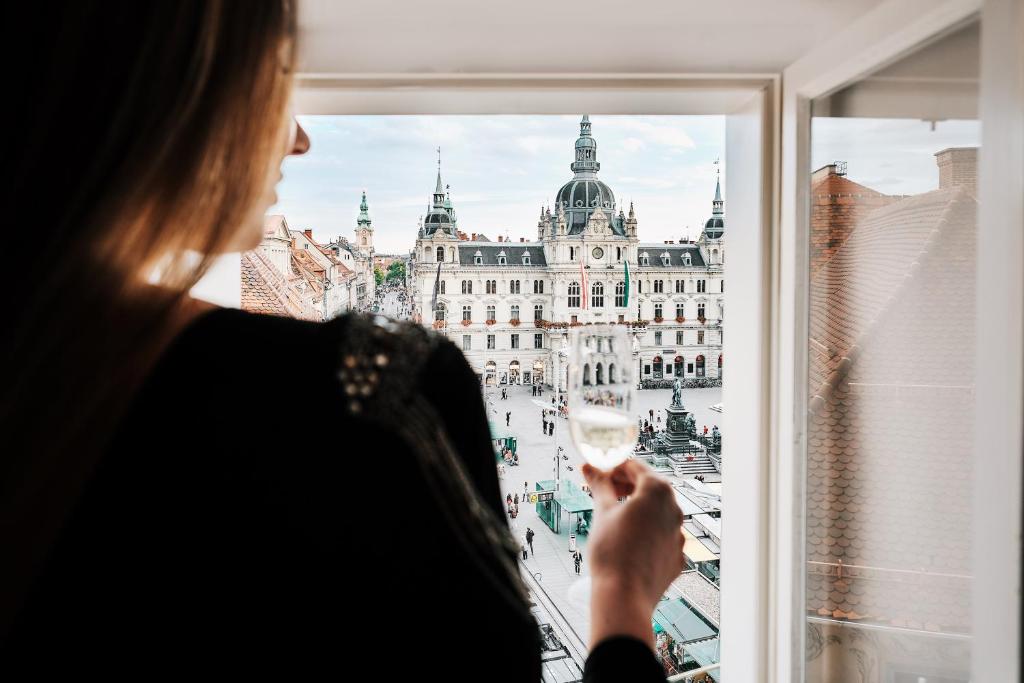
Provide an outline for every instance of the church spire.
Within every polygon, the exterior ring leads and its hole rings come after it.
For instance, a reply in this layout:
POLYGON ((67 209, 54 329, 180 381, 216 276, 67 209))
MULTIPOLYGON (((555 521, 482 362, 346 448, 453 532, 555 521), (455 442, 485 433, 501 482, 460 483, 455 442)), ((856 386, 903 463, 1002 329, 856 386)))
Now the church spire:
POLYGON ((438 158, 438 168, 436 181, 436 185, 433 197, 433 206, 437 208, 444 208, 445 194, 441 176, 441 164, 440 147, 437 148, 438 158))
POLYGON ((720 217, 724 215, 724 203, 721 194, 719 161, 717 158, 715 162, 716 168, 716 185, 715 196, 713 202, 713 216, 720 217))
POLYGON ((368 229, 372 230, 372 222, 368 214, 368 206, 365 189, 362 193, 362 197, 359 208, 360 210, 357 220, 357 226, 364 226, 368 229))

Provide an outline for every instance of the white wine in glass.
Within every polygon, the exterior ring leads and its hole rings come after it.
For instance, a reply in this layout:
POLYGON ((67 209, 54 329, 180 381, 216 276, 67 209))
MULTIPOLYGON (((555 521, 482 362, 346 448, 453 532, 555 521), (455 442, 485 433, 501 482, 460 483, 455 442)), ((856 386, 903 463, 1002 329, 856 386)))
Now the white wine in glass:
POLYGON ((584 460, 601 470, 610 470, 625 461, 631 455, 637 436, 637 423, 633 413, 635 402, 635 378, 629 337, 625 326, 601 324, 574 328, 570 334, 569 374, 568 379, 569 403, 569 428, 572 439, 584 460))

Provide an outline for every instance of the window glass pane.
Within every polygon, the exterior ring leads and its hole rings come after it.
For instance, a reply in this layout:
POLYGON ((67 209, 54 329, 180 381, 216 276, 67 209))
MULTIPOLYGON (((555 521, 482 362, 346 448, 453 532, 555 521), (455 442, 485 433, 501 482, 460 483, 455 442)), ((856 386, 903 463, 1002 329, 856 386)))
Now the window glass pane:
POLYGON ((981 130, 977 117, 978 30, 975 24, 946 35, 898 62, 812 104, 809 250, 808 389, 805 542, 806 681, 958 683, 968 681, 970 650, 970 558, 976 215, 976 162, 981 130))

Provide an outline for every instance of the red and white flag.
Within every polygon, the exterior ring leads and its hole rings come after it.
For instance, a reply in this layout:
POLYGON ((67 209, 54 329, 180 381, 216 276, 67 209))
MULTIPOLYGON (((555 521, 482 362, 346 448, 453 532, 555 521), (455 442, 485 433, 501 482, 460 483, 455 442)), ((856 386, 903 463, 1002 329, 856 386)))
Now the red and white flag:
POLYGON ((581 301, 583 310, 588 308, 589 289, 586 272, 584 266, 582 255, 582 249, 581 251, 580 267, 581 275, 581 301))

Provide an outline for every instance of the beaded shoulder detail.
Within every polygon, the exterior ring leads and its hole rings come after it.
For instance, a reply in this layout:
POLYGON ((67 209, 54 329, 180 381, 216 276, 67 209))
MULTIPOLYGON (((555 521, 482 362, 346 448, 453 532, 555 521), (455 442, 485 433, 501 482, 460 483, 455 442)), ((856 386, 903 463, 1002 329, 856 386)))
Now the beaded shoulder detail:
POLYGON ((389 409, 402 404, 414 389, 413 379, 439 342, 437 336, 412 323, 396 321, 381 315, 351 314, 344 319, 344 332, 338 346, 337 375, 347 410, 352 416, 370 417, 387 413, 389 409))

